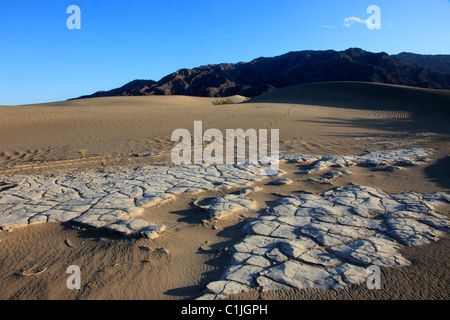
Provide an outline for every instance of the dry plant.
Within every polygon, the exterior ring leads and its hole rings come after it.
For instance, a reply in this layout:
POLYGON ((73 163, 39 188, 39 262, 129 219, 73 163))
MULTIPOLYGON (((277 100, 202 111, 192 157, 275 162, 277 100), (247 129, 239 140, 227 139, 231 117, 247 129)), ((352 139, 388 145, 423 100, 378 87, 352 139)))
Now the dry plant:
POLYGON ((86 154, 87 150, 85 149, 81 149, 76 151, 81 155, 82 159, 85 159, 86 158, 86 154))

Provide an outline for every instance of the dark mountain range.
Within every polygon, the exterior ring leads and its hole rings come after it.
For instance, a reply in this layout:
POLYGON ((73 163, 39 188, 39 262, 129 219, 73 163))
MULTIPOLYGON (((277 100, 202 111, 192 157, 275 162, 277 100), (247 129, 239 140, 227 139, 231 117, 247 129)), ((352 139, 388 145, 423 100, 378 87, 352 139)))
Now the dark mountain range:
POLYGON ((392 56, 400 60, 402 60, 410 63, 437 71, 445 73, 450 74, 450 55, 423 55, 403 52, 399 54, 392 56))
POLYGON ((150 88, 157 81, 149 80, 135 80, 130 82, 119 88, 106 91, 99 91, 91 95, 87 96, 79 97, 82 98, 92 98, 96 97, 115 96, 130 96, 145 95, 144 91, 150 88))
POLYGON ((100 91, 82 98, 113 96, 152 95, 180 95, 214 97, 221 97, 235 95, 256 96, 274 89, 299 84, 330 81, 356 81, 403 85, 417 87, 439 89, 450 89, 450 74, 445 72, 437 71, 438 67, 431 68, 415 64, 402 60, 405 55, 391 56, 385 53, 373 53, 354 48, 339 52, 334 50, 322 51, 307 51, 293 52, 270 58, 262 57, 246 63, 242 62, 234 64, 228 63, 202 66, 192 69, 181 69, 167 76, 156 82, 151 80, 135 80, 119 88, 108 91, 100 91))

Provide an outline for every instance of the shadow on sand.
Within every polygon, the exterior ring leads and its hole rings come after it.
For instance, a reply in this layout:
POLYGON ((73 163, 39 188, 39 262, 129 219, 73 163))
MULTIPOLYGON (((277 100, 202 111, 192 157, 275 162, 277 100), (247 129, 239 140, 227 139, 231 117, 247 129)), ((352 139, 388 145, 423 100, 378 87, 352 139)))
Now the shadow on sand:
POLYGON ((440 186, 445 188, 450 189, 450 156, 448 156, 444 158, 437 161, 436 164, 429 166, 425 169, 425 171, 427 175, 432 181, 436 183, 440 186))

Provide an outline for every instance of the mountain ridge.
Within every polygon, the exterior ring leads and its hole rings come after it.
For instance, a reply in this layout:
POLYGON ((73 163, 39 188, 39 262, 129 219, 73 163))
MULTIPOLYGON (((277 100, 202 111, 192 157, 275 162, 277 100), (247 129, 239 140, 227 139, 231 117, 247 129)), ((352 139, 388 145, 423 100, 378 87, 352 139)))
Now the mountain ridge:
POLYGON ((441 54, 431 55, 430 54, 424 55, 407 52, 403 52, 392 57, 420 66, 435 70, 441 72, 445 73, 450 74, 450 55, 441 54))
MULTIPOLYGON (((293 51, 274 57, 260 57, 247 62, 213 64, 205 65, 190 69, 180 69, 164 77, 160 81, 148 80, 134 80, 121 87, 107 91, 99 91, 93 94, 79 97, 74 99, 113 96, 162 95, 182 95, 208 97, 221 97, 239 95, 250 97, 257 96, 275 89, 299 84, 332 81, 358 81, 391 84, 434 89, 450 89, 450 73, 438 71, 439 61, 435 56, 428 56, 404 53, 397 55, 389 55, 385 52, 373 53, 357 48, 351 48, 344 51, 325 50, 321 51, 308 50, 300 51, 293 51)), ((450 66, 450 56, 440 55, 444 71, 450 66)))

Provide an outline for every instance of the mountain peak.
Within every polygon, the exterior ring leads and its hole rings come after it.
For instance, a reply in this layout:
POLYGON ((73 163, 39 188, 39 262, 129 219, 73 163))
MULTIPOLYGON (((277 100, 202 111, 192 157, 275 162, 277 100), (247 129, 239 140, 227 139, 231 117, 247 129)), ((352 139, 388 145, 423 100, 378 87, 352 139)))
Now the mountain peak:
POLYGON ((350 48, 346 50, 345 49, 344 53, 351 56, 360 56, 369 52, 363 50, 359 48, 350 48))

